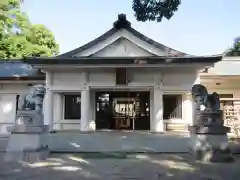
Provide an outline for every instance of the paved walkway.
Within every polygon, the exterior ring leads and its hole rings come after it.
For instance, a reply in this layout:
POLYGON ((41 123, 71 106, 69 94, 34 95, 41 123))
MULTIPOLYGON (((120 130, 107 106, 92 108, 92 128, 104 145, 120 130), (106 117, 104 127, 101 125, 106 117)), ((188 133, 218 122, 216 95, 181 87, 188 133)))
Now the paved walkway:
POLYGON ((152 155, 140 154, 130 155, 126 157, 120 155, 118 156, 110 156, 95 154, 54 154, 49 157, 49 159, 43 162, 29 164, 25 162, 14 163, 4 162, 3 160, 4 154, 0 152, 0 179, 3 180, 83 180, 87 179, 106 180, 118 180, 122 179, 133 180, 142 180, 146 179, 151 180, 195 180, 236 180, 240 179, 240 157, 235 156, 238 162, 226 164, 204 164, 191 160, 188 155, 152 155))

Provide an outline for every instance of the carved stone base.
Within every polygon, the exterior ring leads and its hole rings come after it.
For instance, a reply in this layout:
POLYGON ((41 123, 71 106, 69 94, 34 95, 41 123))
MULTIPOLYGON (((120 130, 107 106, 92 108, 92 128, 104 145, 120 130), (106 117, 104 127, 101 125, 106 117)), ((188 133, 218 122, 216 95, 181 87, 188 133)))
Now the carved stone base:
POLYGON ((193 126, 189 126, 188 129, 189 130, 191 134, 207 134, 218 135, 218 134, 222 135, 228 133, 230 130, 230 128, 228 127, 218 125, 216 126, 204 126, 200 127, 195 125, 193 126))
POLYGON ((190 143, 189 147, 190 155, 191 153, 195 159, 210 162, 234 162, 234 159, 229 148, 228 143, 228 138, 226 134, 215 134, 217 135, 209 134, 192 134, 190 138, 190 143))
POLYGON ((49 151, 47 147, 39 149, 36 151, 37 150, 32 151, 28 150, 30 151, 24 150, 26 151, 7 151, 5 154, 4 160, 7 162, 11 162, 22 161, 29 162, 31 163, 41 161, 46 159, 49 155, 49 151))
POLYGON ((24 132, 20 133, 11 133, 9 140, 8 145, 6 149, 5 160, 10 161, 17 161, 21 160, 22 161, 36 161, 43 160, 48 156, 49 152, 47 144, 46 137, 47 139, 47 134, 39 133, 27 133, 24 132))
POLYGON ((23 110, 22 111, 18 111, 16 117, 16 124, 18 125, 33 126, 37 126, 41 127, 44 126, 44 120, 43 122, 44 116, 42 113, 36 113, 35 111, 31 111, 23 110))

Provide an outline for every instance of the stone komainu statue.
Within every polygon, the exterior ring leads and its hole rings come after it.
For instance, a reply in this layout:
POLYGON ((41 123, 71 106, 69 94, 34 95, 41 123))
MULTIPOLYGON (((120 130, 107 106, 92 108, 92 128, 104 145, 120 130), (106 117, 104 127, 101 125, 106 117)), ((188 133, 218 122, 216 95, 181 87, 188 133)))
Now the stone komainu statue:
POLYGON ((218 111, 220 110, 220 100, 219 95, 215 92, 211 94, 208 94, 206 87, 201 84, 195 84, 192 88, 192 97, 193 99, 196 104, 195 108, 196 110, 200 110, 202 105, 203 106, 205 107, 205 110, 218 111))
POLYGON ((197 84, 192 87, 192 96, 195 103, 195 107, 194 120, 193 118, 194 125, 189 127, 190 135, 191 133, 190 140, 190 146, 189 148, 190 152, 196 159, 201 160, 213 162, 230 162, 235 161, 231 153, 230 149, 228 145, 228 139, 227 134, 230 130, 230 127, 225 127, 222 115, 222 111, 220 109, 220 100, 219 95, 215 92, 211 94, 208 94, 206 87, 200 84, 197 84), (201 107, 204 106, 204 108, 201 107))
POLYGON ((20 95, 18 103, 18 109, 21 111, 25 110, 29 111, 33 111, 42 112, 43 105, 43 101, 46 91, 45 86, 43 85, 35 85, 30 89, 29 93, 21 95, 20 95))

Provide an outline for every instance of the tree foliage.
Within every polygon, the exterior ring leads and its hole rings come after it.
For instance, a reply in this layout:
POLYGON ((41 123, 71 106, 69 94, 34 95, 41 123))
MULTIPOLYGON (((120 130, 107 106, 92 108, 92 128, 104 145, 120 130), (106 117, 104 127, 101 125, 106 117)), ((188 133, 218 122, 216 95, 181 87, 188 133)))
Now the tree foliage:
POLYGON ((237 37, 234 41, 232 49, 231 47, 230 49, 227 53, 226 55, 229 56, 240 56, 240 37, 237 37))
POLYGON ((58 54, 59 47, 55 40, 53 33, 49 30, 43 25, 36 25, 32 24, 25 13, 21 11, 20 0, 0 0, 0 58, 7 59, 16 58, 20 58, 32 56, 50 56, 58 54))
POLYGON ((141 22, 150 21, 154 21, 161 22, 163 18, 170 19, 178 9, 179 5, 181 4, 181 0, 133 0, 132 8, 135 13, 135 16, 138 21, 143 21, 141 22))

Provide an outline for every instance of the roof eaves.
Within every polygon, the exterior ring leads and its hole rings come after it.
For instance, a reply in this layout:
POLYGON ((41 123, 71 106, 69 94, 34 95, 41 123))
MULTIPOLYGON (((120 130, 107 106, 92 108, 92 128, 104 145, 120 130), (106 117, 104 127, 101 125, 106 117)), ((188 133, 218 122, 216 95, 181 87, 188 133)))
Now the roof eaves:
POLYGON ((221 60, 222 56, 203 56, 175 57, 169 57, 153 56, 150 56, 146 57, 86 57, 66 58, 55 58, 57 59, 51 58, 28 58, 26 62, 33 65, 42 64, 46 65, 49 64, 59 64, 57 65, 69 64, 74 65, 72 64, 85 65, 102 65, 133 64, 137 64, 141 63, 150 64, 168 63, 166 64, 173 63, 204 63, 208 62, 211 63, 215 63, 221 60))

